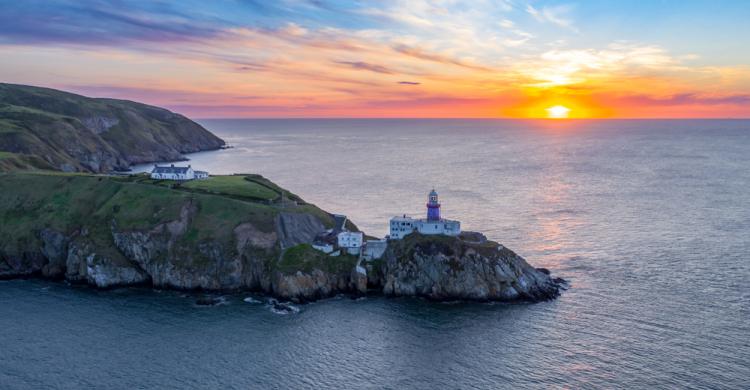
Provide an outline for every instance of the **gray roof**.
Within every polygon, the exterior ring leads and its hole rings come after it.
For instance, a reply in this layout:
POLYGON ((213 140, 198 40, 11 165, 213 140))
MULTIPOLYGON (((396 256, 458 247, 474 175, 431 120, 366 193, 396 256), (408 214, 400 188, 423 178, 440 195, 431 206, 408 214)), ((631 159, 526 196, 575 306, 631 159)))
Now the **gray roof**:
POLYGON ((345 226, 347 219, 348 218, 344 215, 337 214, 333 214, 334 220, 334 226, 333 231, 336 233, 340 232, 345 230, 345 226))
POLYGON ((313 243, 316 244, 320 245, 329 244, 336 244, 337 242, 337 234, 332 231, 326 231, 328 232, 323 232, 318 234, 314 239, 313 243))
POLYGON ((161 166, 155 165, 154 170, 153 168, 152 173, 169 174, 186 174, 190 166, 184 167, 177 167, 172 164, 171 166, 161 166))

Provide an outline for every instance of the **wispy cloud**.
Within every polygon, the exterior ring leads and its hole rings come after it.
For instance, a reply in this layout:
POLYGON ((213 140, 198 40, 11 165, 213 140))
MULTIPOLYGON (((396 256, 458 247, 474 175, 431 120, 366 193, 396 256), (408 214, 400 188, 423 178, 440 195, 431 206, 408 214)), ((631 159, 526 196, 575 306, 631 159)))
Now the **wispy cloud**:
POLYGON ((750 69, 740 61, 722 63, 715 58, 640 39, 609 41, 597 36, 581 36, 590 26, 581 17, 584 5, 517 1, 392 0, 381 2, 351 2, 319 0, 196 2, 188 6, 175 1, 31 0, 4 4, 0 17, 0 73, 6 81, 56 86, 96 96, 110 96, 162 105, 196 116, 355 116, 390 115, 495 116, 504 111, 499 106, 559 104, 609 104, 671 113, 686 105, 719 111, 731 106, 749 113, 750 69))
POLYGON ((663 71, 681 69, 680 60, 669 55, 663 48, 652 45, 645 45, 629 42, 618 42, 609 45, 604 49, 583 49, 553 50, 544 52, 536 58, 520 62, 517 67, 519 72, 528 76, 532 81, 531 85, 542 87, 552 87, 579 83, 594 78, 609 77, 614 74, 623 73, 636 74, 640 71, 663 71))
POLYGON ((562 5, 547 7, 549 6, 544 6, 538 9, 530 4, 526 6, 526 12, 532 16, 538 21, 544 23, 551 23, 557 26, 577 31, 573 23, 572 19, 569 18, 569 14, 572 8, 570 5, 562 5))
POLYGON ((619 96, 611 99, 623 103, 637 105, 681 106, 688 105, 750 105, 750 94, 739 94, 719 96, 715 96, 696 93, 683 93, 667 96, 635 95, 619 96))
POLYGON ((423 60, 464 67, 476 70, 489 71, 490 69, 486 67, 467 63, 455 58, 448 56, 426 51, 416 47, 405 45, 395 45, 392 50, 405 55, 423 60))

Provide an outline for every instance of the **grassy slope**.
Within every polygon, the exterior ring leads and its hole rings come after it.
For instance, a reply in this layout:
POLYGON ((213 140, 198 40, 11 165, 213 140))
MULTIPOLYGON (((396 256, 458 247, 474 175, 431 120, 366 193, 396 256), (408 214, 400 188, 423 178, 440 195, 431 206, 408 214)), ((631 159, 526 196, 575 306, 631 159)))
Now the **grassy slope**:
POLYGON ((65 164, 77 170, 92 170, 91 159, 104 158, 108 163, 101 169, 125 168, 128 163, 174 159, 184 153, 217 148, 223 145, 222 141, 196 123, 182 116, 163 109, 134 102, 110 99, 95 99, 51 89, 0 83, 0 151, 6 151, 41 156, 58 170, 65 164), (107 129, 96 123, 102 118, 114 124, 107 129))
POLYGON ((245 198, 272 201, 279 197, 278 193, 266 187, 251 181, 245 180, 245 177, 238 175, 231 176, 213 176, 204 180, 189 181, 181 186, 191 190, 203 191, 213 193, 218 193, 245 198))
POLYGON ((310 244, 299 244, 286 250, 277 265, 277 269, 283 273, 287 274, 291 274, 297 271, 310 272, 314 269, 318 268, 326 272, 339 274, 349 272, 353 269, 357 262, 357 257, 352 255, 344 254, 337 256, 329 256, 322 252, 315 249, 310 244))
MULTIPOLYGON (((107 248, 104 254, 116 259, 123 257, 113 247, 110 228, 112 221, 116 221, 118 230, 145 230, 165 222, 177 220, 182 206, 191 201, 197 210, 181 242, 183 249, 196 254, 199 242, 211 241, 218 242, 225 248, 235 248, 233 229, 241 223, 250 222, 262 231, 269 232, 274 231, 274 218, 280 211, 308 213, 318 216, 328 227, 333 225, 330 214, 308 203, 297 207, 284 207, 227 197, 221 194, 212 194, 169 188, 158 182, 144 180, 143 176, 116 177, 54 172, 0 174, 0 238, 0 252, 20 254, 25 251, 36 251, 42 246, 37 233, 44 228, 51 228, 69 235, 86 230, 87 238, 102 248, 107 248)), ((336 271, 354 264, 349 256, 330 258, 317 251, 291 250, 277 266, 283 272, 305 271, 315 266, 324 270, 336 271)), ((256 194, 269 189, 246 180, 241 176, 219 176, 214 178, 219 185, 201 184, 217 192, 226 191, 234 194, 251 189, 256 194)))
POLYGON ((45 170, 54 169, 51 165, 37 156, 11 153, 7 152, 0 152, 0 172, 19 171, 26 171, 45 170))

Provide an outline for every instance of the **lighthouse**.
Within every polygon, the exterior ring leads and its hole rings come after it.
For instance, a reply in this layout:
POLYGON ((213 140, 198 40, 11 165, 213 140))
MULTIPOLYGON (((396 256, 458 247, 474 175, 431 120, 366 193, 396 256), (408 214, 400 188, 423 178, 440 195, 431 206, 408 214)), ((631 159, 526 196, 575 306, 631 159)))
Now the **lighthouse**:
POLYGON ((440 205, 437 192, 433 189, 428 195, 427 210, 427 218, 421 219, 414 219, 406 215, 393 217, 390 221, 390 233, 387 238, 391 240, 399 240, 410 234, 417 232, 423 235, 436 235, 457 236, 461 233, 460 222, 455 220, 450 220, 441 218, 440 205))
POLYGON ((440 221, 440 204, 438 200, 438 196, 437 192, 433 189, 429 194, 428 199, 428 203, 426 204, 427 208, 427 221, 440 221))

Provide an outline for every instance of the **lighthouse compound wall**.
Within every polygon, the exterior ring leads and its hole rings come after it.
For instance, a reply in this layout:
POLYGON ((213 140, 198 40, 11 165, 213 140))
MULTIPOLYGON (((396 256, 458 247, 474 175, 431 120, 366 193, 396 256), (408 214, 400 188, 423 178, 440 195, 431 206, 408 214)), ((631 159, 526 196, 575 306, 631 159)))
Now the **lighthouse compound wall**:
POLYGON ((390 222, 390 230, 389 239, 402 239, 403 237, 416 231, 422 234, 429 235, 441 235, 456 236, 460 234, 461 230, 459 221, 443 219, 438 220, 420 219, 416 219, 406 216, 392 218, 390 222))

